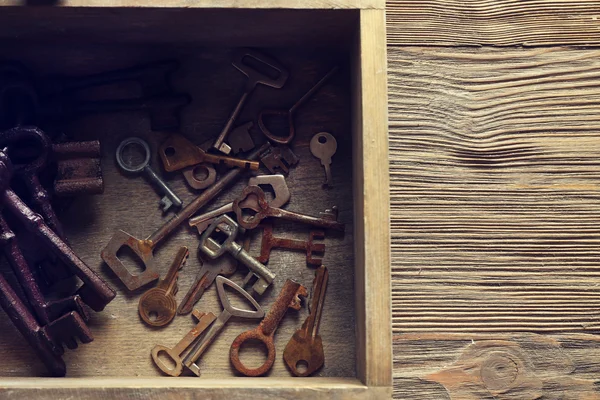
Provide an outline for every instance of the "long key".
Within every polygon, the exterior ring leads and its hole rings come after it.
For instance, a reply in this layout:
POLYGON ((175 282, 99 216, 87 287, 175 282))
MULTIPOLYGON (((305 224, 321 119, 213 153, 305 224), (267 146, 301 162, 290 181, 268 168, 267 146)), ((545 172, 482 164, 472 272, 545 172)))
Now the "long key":
POLYGON ((258 52, 247 49, 237 52, 232 65, 248 77, 245 90, 237 104, 223 129, 215 141, 213 147, 225 154, 231 153, 231 147, 224 142, 232 128, 244 105, 250 95, 254 90, 257 84, 261 84, 275 88, 281 88, 287 80, 289 74, 279 62, 258 52), (246 57, 252 58, 256 61, 274 69, 278 72, 277 78, 272 78, 251 67, 243 62, 246 57))
POLYGON ((187 351, 190 346, 214 321, 217 317, 212 313, 202 313, 194 309, 193 314, 194 318, 198 321, 194 328, 193 328, 178 342, 176 346, 172 348, 168 348, 162 345, 156 345, 151 351, 152 358, 157 367, 166 374, 174 377, 181 375, 183 369, 182 356, 187 351), (172 367, 161 359, 159 355, 163 351, 171 360, 174 366, 172 367))
POLYGON ((260 129, 267 138, 275 143, 284 144, 289 144, 293 139, 295 135, 294 116, 295 112, 313 96, 317 92, 321 89, 333 75, 340 69, 336 66, 331 70, 322 78, 289 109, 266 109, 261 111, 258 116, 258 124, 260 129), (280 116, 288 118, 289 130, 288 135, 285 137, 273 134, 266 126, 264 120, 265 116, 280 116))
MULTIPOLYGON (((279 174, 267 175, 256 176, 249 179, 248 184, 253 186, 268 185, 273 189, 274 197, 269 204, 274 207, 280 207, 286 204, 291 197, 290 192, 283 175, 279 174)), ((233 201, 223 206, 211 211, 193 218, 189 219, 189 225, 196 228, 201 235, 216 218, 222 215, 233 211, 233 201)), ((249 202, 245 202, 244 205, 257 211, 257 207, 255 199, 250 198, 249 202)))
POLYGON ((233 209, 237 217, 237 220, 240 226, 246 229, 253 229, 257 227, 264 218, 271 217, 280 218, 308 224, 315 227, 337 230, 343 232, 345 231, 345 225, 329 218, 317 217, 307 215, 272 207, 267 203, 264 191, 259 186, 247 186, 243 191, 240 197, 234 200, 233 209), (249 208, 244 206, 244 203, 249 196, 255 196, 258 203, 259 211, 252 215, 245 215, 243 210, 249 208))
POLYGON ((324 363, 324 354, 322 340, 318 332, 328 280, 328 271, 326 267, 322 266, 316 270, 312 293, 312 297, 309 309, 310 313, 300 329, 296 331, 286 346, 283 354, 283 358, 287 366, 295 376, 308 376, 320 368, 324 363), (301 368, 304 363, 305 368, 301 368))
POLYGON ((179 250, 164 279, 158 282, 157 286, 145 292, 139 300, 138 309, 141 318, 146 324, 156 327, 161 327, 170 323, 176 314, 177 304, 175 297, 178 289, 177 282, 179 271, 183 266, 189 254, 188 247, 182 246, 179 250))
POLYGON ((135 137, 131 137, 123 140, 116 149, 116 159, 120 168, 126 172, 131 173, 143 173, 146 178, 157 187, 160 194, 165 196, 158 202, 162 206, 163 212, 167 212, 172 205, 179 209, 183 205, 182 201, 173 191, 156 173, 150 166, 151 151, 148 143, 140 138, 135 137), (133 165, 125 158, 125 149, 132 144, 142 148, 144 153, 144 161, 138 164, 133 165))
POLYGON ((293 250, 302 250, 306 252, 306 260, 308 265, 321 265, 321 259, 313 258, 313 253, 324 254, 325 250, 325 243, 315 243, 314 240, 322 240, 326 237, 324 231, 318 230, 314 230, 310 231, 308 240, 301 240, 277 237, 273 235, 273 225, 265 222, 258 226, 263 228, 260 251, 260 256, 256 258, 260 262, 266 264, 269 260, 271 250, 275 248, 283 248, 293 250))
POLYGON ((227 215, 223 215, 214 221, 211 226, 201 235, 199 249, 205 253, 210 258, 215 259, 221 256, 227 251, 236 259, 245 265, 257 275, 258 279, 253 286, 253 290, 260 295, 262 295, 275 278, 275 274, 249 254, 241 245, 235 242, 239 229, 238 224, 231 218, 227 215), (210 236, 217 228, 227 236, 226 240, 220 244, 210 236))
POLYGON ((330 165, 331 165, 331 157, 336 153, 337 147, 337 141, 332 135, 326 132, 321 132, 314 135, 310 142, 310 150, 313 155, 320 160, 325 169, 326 175, 326 180, 322 186, 332 186, 332 181, 330 165))
POLYGON ((233 342, 230 349, 230 359, 232 364, 237 371, 246 376, 259 376, 263 375, 270 370, 275 360, 276 352, 274 341, 274 334, 280 322, 290 307, 298 311, 301 307, 301 303, 300 296, 305 297, 308 295, 306 288, 298 283, 288 279, 285 283, 276 301, 257 328, 241 333, 233 342), (244 342, 249 340, 257 340, 264 343, 268 351, 267 358, 263 365, 257 368, 249 368, 244 365, 239 358, 239 351, 244 342))
POLYGON ((244 168, 252 170, 259 170, 260 162, 220 155, 210 154, 200 147, 191 142, 181 134, 171 134, 161 145, 159 149, 159 153, 166 171, 171 172, 195 165, 205 162, 218 165, 223 164, 230 167, 235 167, 244 168))
MULTIPOLYGON (((157 279, 158 274, 154 265, 153 249, 183 223, 235 181, 245 170, 236 167, 226 173, 212 186, 208 188, 178 213, 145 239, 139 239, 122 230, 116 232, 101 253, 101 257, 112 270, 126 286, 130 290, 134 290, 157 279), (124 246, 129 247, 140 259, 144 265, 145 269, 141 274, 132 275, 118 257, 117 253, 124 246)), ((248 155, 248 159, 256 159, 265 151, 269 149, 270 145, 266 143, 248 155)))
POLYGON ((250 319, 257 319, 261 318, 265 315, 264 311, 252 296, 235 283, 226 278, 220 276, 216 278, 217 291, 223 310, 217 319, 203 337, 196 343, 183 360, 183 364, 196 375, 200 377, 200 369, 196 362, 219 334, 229 319, 233 316, 250 319), (224 284, 236 291, 253 305, 254 310, 245 310, 234 307, 230 302, 224 287, 224 284))

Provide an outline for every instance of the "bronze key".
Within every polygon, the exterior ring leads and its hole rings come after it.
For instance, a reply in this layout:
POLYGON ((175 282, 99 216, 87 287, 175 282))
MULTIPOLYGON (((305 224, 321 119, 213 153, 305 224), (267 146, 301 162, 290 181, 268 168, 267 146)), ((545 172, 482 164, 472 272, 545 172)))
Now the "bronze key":
POLYGON ((242 333, 233 341, 230 351, 230 360, 236 370, 242 374, 248 376, 259 376, 264 374, 270 370, 275 360, 276 352, 274 342, 274 334, 279 324, 289 307, 298 310, 301 308, 300 296, 307 297, 307 289, 298 283, 288 279, 285 283, 276 301, 257 328, 242 333), (264 343, 268 352, 267 359, 263 365, 257 368, 252 369, 244 366, 239 358, 239 350, 243 343, 253 339, 260 341, 264 343))
POLYGON ((310 314, 305 321, 300 329, 296 331, 288 343, 284 351, 283 357, 286 364, 291 371, 295 376, 308 376, 321 367, 324 363, 324 356, 322 340, 318 332, 328 280, 328 271, 326 267, 322 266, 316 270, 312 293, 312 297, 309 310, 310 314), (303 363, 305 368, 302 367, 303 363))
POLYGON ((206 152, 201 148, 195 145, 182 135, 178 134, 171 134, 164 143, 160 146, 159 153, 166 171, 171 172, 179 170, 187 167, 205 162, 213 164, 223 164, 232 167, 244 168, 254 170, 258 170, 260 162, 219 155, 214 155, 206 152))
POLYGON ((337 230, 343 232, 345 231, 345 225, 334 220, 326 218, 320 218, 272 207, 267 203, 264 191, 259 186, 247 186, 239 197, 234 201, 233 208, 237 218, 238 224, 245 229, 253 229, 258 226, 263 219, 269 217, 281 218, 293 221, 305 223, 317 227, 337 230), (243 210, 248 209, 243 203, 250 196, 255 196, 257 200, 259 211, 249 215, 244 215, 243 210))
POLYGON ((175 295, 178 289, 177 282, 179 271, 183 266, 189 254, 188 247, 182 246, 178 252, 164 279, 160 281, 157 286, 145 292, 139 300, 138 311, 143 321, 149 325, 156 327, 164 326, 171 322, 175 315, 177 306, 175 295))

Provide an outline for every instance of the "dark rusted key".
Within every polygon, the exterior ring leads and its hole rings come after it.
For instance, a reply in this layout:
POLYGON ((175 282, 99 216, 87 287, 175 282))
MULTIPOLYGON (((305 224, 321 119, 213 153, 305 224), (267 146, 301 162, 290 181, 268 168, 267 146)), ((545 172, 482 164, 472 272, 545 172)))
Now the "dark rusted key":
MULTIPOLYGON (((88 267, 58 235, 46 225, 42 217, 31 210, 9 187, 0 193, 0 201, 8 211, 12 213, 21 224, 30 232, 36 236, 45 247, 56 255, 68 268, 85 283, 78 292, 83 300, 95 311, 101 311, 116 295, 113 289, 88 267)), ((12 165, 6 153, 0 150, 0 181, 9 182, 12 171, 12 165)))
POLYGON ((229 144, 231 148, 232 153, 236 154, 240 152, 246 152, 252 150, 255 146, 254 142, 249 132, 254 124, 251 120, 237 127, 230 132, 228 138, 229 144))
POLYGON ((308 295, 306 288, 298 283, 288 279, 285 283, 277 299, 265 317, 261 322, 257 328, 244 332, 237 337, 233 342, 230 349, 230 360, 235 369, 242 374, 248 376, 258 376, 263 375, 270 370, 275 360, 276 352, 274 341, 274 334, 281 320, 290 307, 298 311, 301 307, 301 303, 300 296, 305 297, 308 295), (239 358, 239 351, 244 342, 254 339, 263 342, 268 350, 267 358, 263 365, 257 368, 248 368, 244 366, 239 358))
POLYGON ((316 270, 313 286, 312 295, 309 311, 311 312, 300 329, 296 331, 286 346, 283 355, 284 361, 288 367, 295 376, 308 376, 320 368, 324 363, 324 354, 322 340, 318 333, 320 322, 328 280, 328 271, 326 267, 322 266, 316 270))
MULTIPOLYGON (((153 249, 172 232, 220 193, 237 179, 245 170, 240 168, 236 168, 229 171, 219 180, 186 206, 175 216, 169 220, 147 238, 142 240, 136 238, 121 230, 116 233, 101 253, 101 257, 112 270, 131 291, 158 279, 158 274, 154 266, 153 249), (116 253, 124 246, 129 247, 141 260, 144 265, 145 269, 142 273, 133 276, 118 258, 116 253)), ((267 143, 248 155, 248 159, 252 160, 257 158, 271 146, 267 143)))
POLYGON ((52 158, 56 162, 57 172, 53 185, 53 192, 55 196, 64 197, 78 196, 83 194, 90 195, 103 193, 104 189, 104 184, 101 167, 101 152, 100 143, 97 139, 92 141, 72 142, 61 143, 52 145, 52 158))
POLYGON ((321 265, 322 259, 313 258, 314 253, 324 254, 325 250, 325 243, 314 243, 314 239, 321 240, 325 239, 325 232, 317 230, 310 231, 308 240, 301 240, 276 237, 273 234, 273 224, 264 222, 258 226, 263 229, 262 235, 260 255, 257 259, 260 262, 266 264, 269 259, 271 250, 274 248, 283 248, 293 250, 302 250, 306 252, 306 262, 310 265, 321 265))
POLYGON ((240 197, 235 200, 233 206, 233 210, 237 216, 237 220, 240 226, 246 229, 253 229, 258 226, 263 219, 269 217, 281 218, 292 221, 305 223, 316 227, 337 230, 343 232, 345 231, 345 225, 334 220, 324 218, 320 218, 303 214, 292 212, 278 208, 271 207, 266 200, 265 192, 259 186, 247 186, 243 191, 240 197), (253 212, 246 216, 243 211, 247 209, 243 204, 248 196, 255 196, 257 200, 259 208, 258 212, 253 212))
POLYGON ((264 155, 261 159, 261 161, 270 172, 274 174, 281 172, 288 175, 289 168, 294 166, 298 164, 299 159, 292 151, 289 147, 285 146, 278 146, 276 147, 272 147, 270 151, 264 155))

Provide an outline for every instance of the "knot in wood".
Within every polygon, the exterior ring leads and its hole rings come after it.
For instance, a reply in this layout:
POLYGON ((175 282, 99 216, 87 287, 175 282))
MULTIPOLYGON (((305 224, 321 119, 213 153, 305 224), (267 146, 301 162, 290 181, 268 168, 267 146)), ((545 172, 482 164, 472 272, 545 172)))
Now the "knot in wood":
POLYGON ((519 374, 521 372, 519 367, 521 363, 514 359, 514 355, 506 352, 497 351, 489 354, 486 359, 482 362, 480 372, 481 380, 489 391, 493 393, 497 393, 504 392, 511 389, 519 374))

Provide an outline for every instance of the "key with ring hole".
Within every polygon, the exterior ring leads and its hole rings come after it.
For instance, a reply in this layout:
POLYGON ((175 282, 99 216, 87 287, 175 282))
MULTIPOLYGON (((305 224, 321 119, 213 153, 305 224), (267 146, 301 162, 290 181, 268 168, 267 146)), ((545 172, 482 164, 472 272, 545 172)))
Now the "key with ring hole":
POLYGON ((116 153, 116 159, 119 166, 123 171, 130 173, 143 173, 146 178, 158 189, 159 194, 164 196, 159 203, 161 205, 163 212, 167 212, 172 206, 179 208, 183 205, 182 201, 164 181, 159 176, 150 166, 151 152, 149 144, 141 138, 131 137, 122 141, 117 148, 116 153), (125 154, 126 147, 134 145, 140 147, 144 153, 144 161, 138 164, 132 165, 126 161, 125 154))
MULTIPOLYGON (((258 186, 262 185, 269 186, 273 189, 274 198, 268 203, 274 207, 280 207, 286 204, 289 200, 291 196, 284 176, 279 173, 274 175, 263 175, 250 178, 247 184, 254 186, 258 186)), ((190 219, 189 225, 196 228, 201 235, 218 216, 228 213, 233 211, 233 201, 214 210, 190 219)), ((258 211, 255 199, 249 198, 243 205, 252 209, 258 211)))
POLYGON ((184 169, 183 172, 184 177, 188 185, 194 189, 200 190, 208 187, 214 184, 216 180, 216 171, 212 165, 206 163, 202 163, 195 166, 184 169), (198 175, 200 172, 204 172, 206 176, 203 180, 198 175))
MULTIPOLYGON (((153 249, 159 244, 182 224, 217 196, 226 188, 234 183, 242 174, 246 170, 235 168, 224 174, 216 183, 205 190, 178 213, 145 239, 139 239, 122 230, 116 232, 102 251, 101 256, 104 261, 129 290, 134 290, 159 278, 159 276, 154 265, 153 249), (141 261, 145 268, 143 272, 133 275, 118 257, 117 253, 124 247, 128 247, 141 261)), ((255 159, 270 148, 270 144, 266 143, 248 155, 248 159, 255 159)))
POLYGON ((244 168, 252 170, 258 170, 260 163, 255 161, 221 155, 210 154, 200 147, 196 145, 180 134, 171 134, 159 148, 159 154, 163 163, 164 169, 169 172, 175 171, 205 162, 218 165, 222 164, 231 167, 235 167, 244 168))
POLYGON ((310 313, 300 329, 296 331, 286 346, 283 354, 283 358, 287 366, 295 376, 308 376, 320 368, 324 363, 324 354, 322 340, 318 332, 328 280, 328 271, 326 267, 322 266, 316 270, 309 311, 310 313), (305 369, 301 369, 304 363, 305 369))
POLYGON ((251 295, 229 279, 220 276, 216 278, 217 291, 223 310, 216 320, 202 338, 194 346, 188 353, 182 363, 196 375, 200 377, 200 368, 196 363, 205 351, 212 343, 232 316, 248 319, 256 319, 263 318, 265 314, 262 308, 251 295), (225 285, 236 291, 253 305, 254 310, 246 310, 234 307, 230 302, 225 289, 225 285))
POLYGON ((270 140, 276 143, 283 144, 289 144, 293 139, 295 135, 294 118, 294 113, 322 88, 333 75, 340 69, 336 66, 331 70, 320 80, 305 94, 288 110, 280 109, 266 109, 261 111, 258 116, 258 125, 263 134, 270 140), (288 135, 285 137, 273 134, 266 126, 264 120, 266 116, 280 116, 288 118, 289 130, 288 135))
POLYGON ((245 49, 237 52, 232 65, 248 77, 245 90, 228 120, 225 126, 215 141, 213 147, 225 154, 231 153, 231 147, 225 141, 243 107, 247 100, 258 84, 262 84, 270 87, 280 89, 285 83, 289 75, 288 71, 276 60, 255 51, 249 49, 245 49), (278 76, 273 78, 258 71, 244 62, 246 56, 277 71, 278 76))
POLYGON ((230 349, 230 359, 232 364, 237 371, 246 376, 259 376, 263 375, 269 371, 273 365, 275 359, 276 353, 274 342, 274 334, 279 324, 289 308, 300 310, 301 306, 300 296, 305 297, 308 295, 306 288, 298 283, 288 279, 285 283, 277 299, 265 317, 261 322, 257 328, 241 333, 233 342, 230 349), (257 340, 263 343, 267 349, 267 358, 263 365, 257 368, 249 368, 244 365, 239 358, 239 352, 242 345, 248 340, 257 340))
POLYGON ((179 250, 164 279, 160 281, 157 286, 145 292, 139 300, 138 308, 139 314, 143 321, 149 325, 155 327, 161 327, 170 323, 176 314, 177 304, 175 296, 178 290, 177 282, 179 271, 183 266, 189 254, 188 247, 182 246, 179 250))
MULTIPOLYGON (((212 259, 218 258, 228 252, 236 259, 245 265, 256 275, 258 279, 253 285, 253 289, 257 294, 262 295, 275 278, 275 274, 249 254, 242 246, 235 241, 238 234, 239 228, 238 224, 226 214, 217 218, 201 236, 199 248, 202 252, 212 259), (219 243, 211 237, 217 228, 227 237, 223 243, 219 243)), ((244 282, 248 283, 249 279, 244 282)))
POLYGON ((240 226, 246 229, 253 229, 257 227, 263 219, 269 217, 280 218, 292 221, 304 223, 320 228, 331 229, 343 232, 345 231, 345 225, 332 219, 320 217, 320 218, 272 207, 267 203, 264 191, 259 186, 247 186, 243 191, 240 197, 234 200, 233 209, 237 217, 237 220, 240 226), (252 209, 244 205, 250 195, 256 197, 258 203, 259 211, 252 215, 243 214, 245 209, 252 209))
POLYGON ((204 313, 194 310, 193 312, 193 316, 198 322, 177 344, 174 348, 168 348, 162 345, 156 345, 151 351, 152 358, 157 367, 167 375, 175 377, 181 375, 183 369, 182 356, 187 351, 190 346, 214 321, 217 317, 212 313, 204 313), (164 362, 160 357, 160 352, 164 352, 172 362, 172 364, 164 362), (174 364, 174 368, 170 366, 174 364))
POLYGON ((322 186, 332 186, 331 170, 330 166, 332 162, 331 157, 336 153, 337 147, 337 141, 332 135, 326 132, 320 132, 313 136, 310 142, 310 150, 313 155, 320 160, 325 169, 326 176, 326 180, 322 186))

